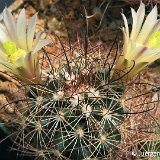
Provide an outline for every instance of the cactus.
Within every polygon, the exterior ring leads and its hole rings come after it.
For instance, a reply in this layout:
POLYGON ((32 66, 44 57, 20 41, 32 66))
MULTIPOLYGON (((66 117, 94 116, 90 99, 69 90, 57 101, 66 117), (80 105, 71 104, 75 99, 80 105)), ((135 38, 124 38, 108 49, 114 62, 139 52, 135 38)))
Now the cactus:
MULTIPOLYGON (((65 60, 62 63, 58 68, 50 68, 55 64, 51 64, 42 73, 43 84, 31 84, 27 87, 26 98, 23 103, 23 107, 18 108, 17 114, 18 118, 11 124, 19 128, 14 130, 15 134, 10 138, 14 138, 14 148, 28 155, 32 155, 46 159, 73 160, 102 159, 112 154, 116 151, 118 145, 121 141, 121 134, 118 126, 124 121, 124 110, 120 103, 120 98, 123 91, 123 87, 111 83, 110 76, 110 67, 109 63, 102 68, 103 63, 98 61, 99 62, 93 61, 93 52, 97 56, 99 46, 92 52, 93 47, 89 46, 87 56, 79 53, 78 58, 74 59, 71 63, 67 64, 65 60)), ((70 58, 68 62, 71 62, 70 58)), ((74 49, 79 49, 78 47, 74 49)))
MULTIPOLYGON (((17 108, 16 112, 17 118, 9 124, 4 126, 12 132, 11 138, 14 143, 13 148, 19 151, 25 155, 35 157, 35 159, 58 160, 98 160, 109 159, 117 156, 117 153, 121 150, 124 139, 124 132, 122 128, 126 131, 135 128, 131 126, 125 129, 126 114, 128 113, 130 109, 121 104, 125 92, 125 87, 120 84, 119 81, 114 81, 110 80, 112 68, 114 61, 112 61, 113 57, 100 45, 94 45, 94 49, 89 42, 86 55, 83 48, 76 44, 72 50, 76 51, 69 57, 70 51, 67 47, 65 48, 66 56, 61 56, 61 64, 54 63, 52 55, 50 56, 44 52, 44 57, 48 58, 48 65, 42 65, 41 76, 43 83, 41 84, 30 84, 25 86, 26 90, 22 105, 17 108), (105 60, 102 56, 107 58, 105 60)), ((129 98, 133 104, 133 98, 129 98)), ((142 112, 139 106, 139 111, 142 112)), ((128 116, 127 119, 129 121, 128 116)))

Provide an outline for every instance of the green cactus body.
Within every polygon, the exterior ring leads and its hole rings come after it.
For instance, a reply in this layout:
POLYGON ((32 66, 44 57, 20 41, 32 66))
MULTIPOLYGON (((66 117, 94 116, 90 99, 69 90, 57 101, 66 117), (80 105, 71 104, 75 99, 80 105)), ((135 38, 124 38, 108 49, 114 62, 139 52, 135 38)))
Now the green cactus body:
POLYGON ((56 75, 57 76, 52 79, 47 78, 44 86, 31 86, 29 94, 30 99, 28 103, 28 108, 25 113, 22 113, 25 120, 25 125, 23 125, 23 130, 19 134, 17 139, 18 145, 24 148, 36 153, 39 157, 47 159, 68 160, 83 160, 102 159, 108 156, 108 153, 116 151, 117 146, 121 141, 121 135, 119 130, 119 126, 124 120, 124 111, 120 104, 120 92, 118 91, 118 87, 106 85, 108 82, 109 72, 107 67, 104 68, 93 73, 89 73, 89 77, 82 74, 80 77, 80 71, 77 67, 73 66, 71 73, 67 72, 66 64, 63 67, 56 75))

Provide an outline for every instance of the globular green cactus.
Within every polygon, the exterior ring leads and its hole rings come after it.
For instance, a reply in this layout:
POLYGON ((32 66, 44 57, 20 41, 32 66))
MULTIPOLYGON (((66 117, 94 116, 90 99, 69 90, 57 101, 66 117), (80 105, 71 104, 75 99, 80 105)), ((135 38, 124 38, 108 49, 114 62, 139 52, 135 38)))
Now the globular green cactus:
POLYGON ((25 106, 19 110, 21 118, 18 122, 19 129, 16 133, 15 145, 17 145, 20 150, 32 155, 47 159, 67 160, 81 160, 102 159, 115 153, 117 146, 121 141, 121 134, 118 126, 124 121, 124 110, 120 103, 120 99, 123 89, 117 85, 111 85, 110 78, 110 65, 103 65, 105 66, 96 68, 96 64, 101 65, 90 58, 85 65, 86 56, 81 54, 81 56, 68 64, 64 62, 58 69, 54 69, 49 72, 43 73, 45 76, 43 84, 34 85, 30 85, 27 94, 27 98, 25 106))

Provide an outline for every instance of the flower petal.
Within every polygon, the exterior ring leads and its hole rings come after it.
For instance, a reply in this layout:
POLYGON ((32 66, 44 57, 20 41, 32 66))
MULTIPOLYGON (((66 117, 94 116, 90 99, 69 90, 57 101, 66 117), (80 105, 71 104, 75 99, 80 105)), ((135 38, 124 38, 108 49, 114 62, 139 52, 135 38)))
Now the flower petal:
POLYGON ((127 74, 127 78, 129 79, 133 77, 143 70, 148 64, 147 62, 142 62, 138 64, 135 64, 137 65, 133 67, 131 71, 127 74))
POLYGON ((5 8, 3 12, 4 19, 3 19, 9 35, 12 40, 12 41, 17 42, 17 37, 16 24, 13 16, 10 11, 6 8, 5 8))
POLYGON ((2 43, 6 41, 9 41, 10 39, 8 34, 6 30, 5 31, 5 27, 1 24, 0 25, 0 42, 2 43))
POLYGON ((18 59, 12 62, 12 64, 14 64, 17 68, 20 67, 26 68, 28 66, 26 64, 24 55, 21 55, 18 59))
POLYGON ((124 27, 123 29, 123 37, 124 41, 123 48, 123 54, 126 55, 127 54, 127 50, 128 44, 126 32, 124 31, 124 27))
POLYGON ((136 44, 134 41, 130 40, 126 49, 125 58, 126 59, 129 61, 130 59, 130 61, 134 60, 134 59, 136 55, 135 54, 135 50, 137 49, 136 44))
POLYGON ((141 43, 144 44, 144 43, 148 37, 148 36, 157 22, 157 6, 155 6, 149 14, 146 19, 143 26, 141 31, 137 39, 137 43, 141 43))
POLYGON ((139 33, 142 26, 143 20, 144 20, 145 12, 145 7, 144 3, 141 2, 140 6, 137 12, 137 13, 131 8, 132 15, 133 21, 132 30, 130 39, 131 38, 132 40, 136 40, 136 39, 139 33))
POLYGON ((17 22, 17 29, 18 37, 19 44, 20 46, 18 47, 26 51, 27 50, 26 37, 26 20, 25 9, 22 9, 18 17, 17 22))
POLYGON ((39 70, 40 70, 39 66, 37 53, 30 52, 28 53, 27 54, 25 58, 26 66, 27 66, 26 71, 27 69, 28 74, 30 74, 30 77, 35 78, 35 77, 39 77, 39 70))
POLYGON ((0 50, 4 51, 2 52, 5 53, 6 56, 6 51, 3 46, 3 43, 0 42, 0 50))
POLYGON ((0 61, 0 64, 3 65, 6 70, 14 74, 14 75, 18 75, 18 71, 17 70, 13 64, 8 62, 4 62, 0 61))
POLYGON ((0 61, 4 61, 2 62, 7 61, 7 56, 0 48, 0 61))
POLYGON ((33 52, 37 52, 39 50, 43 47, 49 44, 50 42, 50 40, 46 39, 42 40, 39 40, 39 41, 35 47, 33 48, 33 52))
POLYGON ((39 41, 41 37, 44 32, 40 31, 41 32, 37 32, 35 38, 34 42, 34 46, 36 46, 39 41))
POLYGON ((26 51, 30 51, 32 48, 33 40, 35 31, 36 23, 37 13, 35 14, 31 17, 28 27, 27 34, 27 43, 28 47, 27 45, 28 49, 27 47, 28 50, 26 51))
POLYGON ((148 36, 148 37, 144 43, 144 45, 149 46, 151 45, 149 43, 151 42, 148 41, 151 35, 155 33, 153 32, 155 32, 159 31, 160 27, 160 19, 158 19, 155 25, 152 29, 149 35, 148 36))
POLYGON ((124 14, 122 14, 122 19, 123 17, 125 27, 123 29, 125 33, 126 37, 126 41, 128 42, 129 38, 129 32, 128 23, 126 18, 124 14))
POLYGON ((160 47, 156 47, 158 48, 155 50, 148 49, 143 52, 143 53, 136 61, 137 64, 144 62, 146 63, 150 63, 154 61, 155 61, 155 60, 160 58, 160 47))

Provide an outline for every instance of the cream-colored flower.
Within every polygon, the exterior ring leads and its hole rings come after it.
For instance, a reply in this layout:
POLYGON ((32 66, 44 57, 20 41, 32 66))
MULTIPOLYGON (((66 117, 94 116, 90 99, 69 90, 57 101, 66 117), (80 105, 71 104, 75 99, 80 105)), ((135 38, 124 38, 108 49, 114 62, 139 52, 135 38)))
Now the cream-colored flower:
POLYGON ((155 6, 145 19, 145 5, 141 2, 140 6, 137 12, 133 9, 131 8, 132 17, 133 21, 131 33, 129 33, 129 29, 127 20, 124 14, 122 14, 122 15, 124 22, 125 27, 124 25, 123 31, 124 39, 123 54, 121 55, 116 63, 115 70, 113 76, 115 76, 116 72, 121 76, 126 73, 129 72, 126 76, 130 79, 141 71, 149 64, 159 58, 160 58, 160 30, 159 32, 160 26, 160 19, 157 19, 157 6, 155 6))
POLYGON ((27 27, 26 22, 26 20, 25 9, 22 9, 16 21, 15 20, 9 9, 5 8, 3 12, 3 24, 0 24, 0 64, 6 69, 12 73, 18 78, 23 81, 32 82, 30 83, 39 81, 40 75, 38 58, 37 51, 49 43, 49 40, 45 39, 41 40, 40 38, 41 38, 43 32, 38 32, 35 36, 35 32, 37 13, 31 17, 30 21, 27 27))

